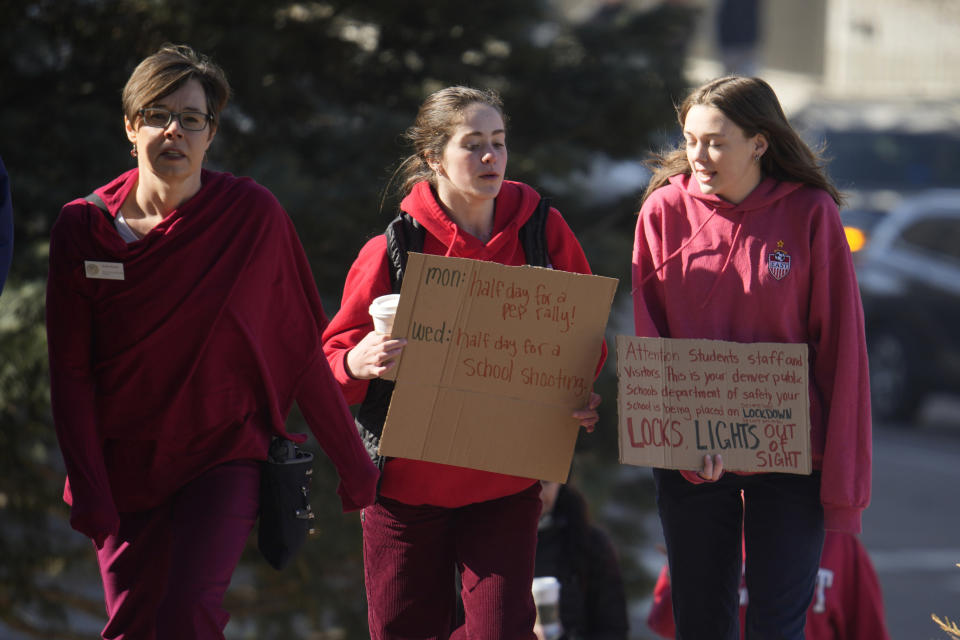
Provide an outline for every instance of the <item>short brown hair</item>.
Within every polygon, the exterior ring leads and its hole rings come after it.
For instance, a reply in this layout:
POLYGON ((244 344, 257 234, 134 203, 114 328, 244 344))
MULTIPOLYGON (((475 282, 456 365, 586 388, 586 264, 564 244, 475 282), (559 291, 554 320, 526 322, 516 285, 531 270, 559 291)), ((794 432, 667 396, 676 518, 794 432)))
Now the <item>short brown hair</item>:
POLYGON ((229 98, 231 90, 223 70, 206 56, 199 54, 187 45, 165 44, 156 52, 139 63, 130 76, 123 90, 122 103, 124 114, 131 123, 135 123, 139 110, 176 91, 193 78, 198 80, 204 89, 207 105, 207 111, 213 118, 214 127, 219 126, 219 117, 229 98))

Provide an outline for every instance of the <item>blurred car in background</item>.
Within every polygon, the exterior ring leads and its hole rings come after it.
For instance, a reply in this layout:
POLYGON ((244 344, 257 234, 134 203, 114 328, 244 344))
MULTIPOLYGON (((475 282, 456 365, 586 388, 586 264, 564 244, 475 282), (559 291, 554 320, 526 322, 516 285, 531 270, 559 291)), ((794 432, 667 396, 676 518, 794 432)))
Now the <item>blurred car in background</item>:
POLYGON ((829 176, 848 199, 841 213, 854 258, 863 301, 871 379, 872 408, 875 421, 911 424, 926 395, 937 391, 960 392, 960 101, 908 100, 813 100, 790 118, 807 142, 824 153, 829 176))
POLYGON ((935 391, 960 392, 960 189, 926 191, 905 197, 890 212, 845 211, 841 213, 853 249, 859 236, 863 243, 853 254, 863 302, 870 371, 872 408, 875 421, 909 424, 926 396, 935 391))
POLYGON ((791 117, 791 121, 807 142, 815 148, 822 148, 828 162, 827 171, 838 188, 847 195, 847 207, 852 210, 869 211, 888 211, 904 196, 923 190, 935 188, 960 188, 960 101, 942 100, 893 100, 879 101, 829 100, 823 99, 810 102, 791 117))

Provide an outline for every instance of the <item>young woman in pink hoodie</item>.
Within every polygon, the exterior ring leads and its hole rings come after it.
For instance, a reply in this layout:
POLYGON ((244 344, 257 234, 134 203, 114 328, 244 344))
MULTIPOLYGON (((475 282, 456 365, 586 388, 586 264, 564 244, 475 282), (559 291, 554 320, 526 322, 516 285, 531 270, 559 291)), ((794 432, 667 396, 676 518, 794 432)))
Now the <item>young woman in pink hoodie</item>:
POLYGON ((825 528, 859 533, 861 512, 869 502, 871 463, 871 419, 862 309, 851 257, 838 212, 841 196, 825 175, 817 157, 792 129, 771 87, 761 79, 733 76, 712 81, 694 90, 677 110, 684 138, 679 148, 659 156, 639 214, 633 257, 633 293, 637 336, 809 344, 811 443, 814 471, 810 476, 780 473, 724 473, 721 456, 706 456, 701 471, 654 470, 658 505, 673 583, 673 604, 679 638, 738 638, 738 588, 741 571, 741 530, 750 562, 745 569, 751 599, 745 618, 748 637, 802 639, 805 615, 813 594, 825 528))

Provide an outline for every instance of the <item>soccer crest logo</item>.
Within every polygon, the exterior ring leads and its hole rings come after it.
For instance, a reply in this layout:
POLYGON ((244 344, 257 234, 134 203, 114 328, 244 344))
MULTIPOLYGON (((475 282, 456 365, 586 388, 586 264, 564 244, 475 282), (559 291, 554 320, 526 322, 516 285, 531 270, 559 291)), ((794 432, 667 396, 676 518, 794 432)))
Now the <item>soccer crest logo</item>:
POLYGON ((791 256, 783 250, 784 243, 782 240, 777 242, 777 250, 768 255, 768 269, 771 275, 777 280, 781 280, 789 273, 791 266, 791 256))

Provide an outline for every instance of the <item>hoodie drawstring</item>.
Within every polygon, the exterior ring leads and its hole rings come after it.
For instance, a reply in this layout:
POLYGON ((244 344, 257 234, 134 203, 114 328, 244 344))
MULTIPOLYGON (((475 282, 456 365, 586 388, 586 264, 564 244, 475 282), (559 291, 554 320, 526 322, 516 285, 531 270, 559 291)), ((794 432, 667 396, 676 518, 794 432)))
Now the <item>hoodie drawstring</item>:
MULTIPOLYGON (((683 250, 695 239, 718 212, 718 208, 713 208, 711 214, 707 218, 687 240, 683 242, 679 248, 674 251, 662 261, 660 265, 655 268, 642 279, 639 286, 643 286, 649 280, 664 268, 669 261, 680 255, 683 250)), ((725 271, 730 262, 741 231, 743 227, 743 217, 737 222, 737 227, 731 242, 730 247, 724 262, 710 291, 704 298, 700 306, 701 309, 705 308, 707 304, 720 282, 720 278, 725 271)), ((742 215, 745 216, 747 212, 742 215)))
POLYGON ((663 260, 660 265, 656 267, 642 279, 639 286, 643 286, 650 279, 665 267, 668 262, 679 255, 699 234, 718 212, 718 209, 714 208, 711 214, 707 218, 697 229, 682 245, 663 260))
POLYGON ((704 298, 700 306, 701 309, 705 308, 720 282, 722 276, 729 264, 741 231, 743 227, 743 220, 746 215, 745 211, 743 215, 739 218, 735 232, 730 244, 729 250, 723 265, 717 275, 714 283, 709 292, 704 298))
POLYGON ((454 229, 454 233, 450 242, 443 257, 451 257, 452 253, 457 241, 460 229, 459 225, 455 223, 453 225, 454 229))

